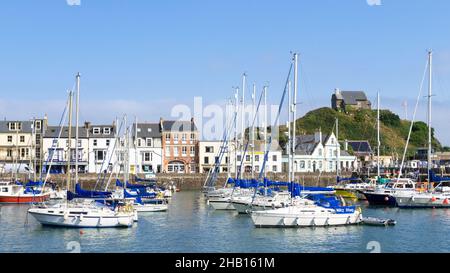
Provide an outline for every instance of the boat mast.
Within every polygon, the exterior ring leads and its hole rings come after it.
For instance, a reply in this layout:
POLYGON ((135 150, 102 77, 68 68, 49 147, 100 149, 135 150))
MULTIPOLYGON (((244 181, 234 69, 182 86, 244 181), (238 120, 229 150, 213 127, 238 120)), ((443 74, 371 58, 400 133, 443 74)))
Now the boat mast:
POLYGON ((79 72, 76 76, 76 93, 77 91, 76 98, 76 123, 75 150, 75 184, 78 184, 78 159, 79 147, 78 143, 79 139, 79 127, 78 129, 79 123, 79 106, 80 86, 80 74, 79 72))
MULTIPOLYGON (((241 158, 240 173, 242 176, 242 166, 244 166, 245 159, 243 158, 242 157, 244 153, 243 154, 245 139, 245 114, 246 116, 245 107, 245 95, 246 75, 247 77, 246 73, 243 73, 242 80, 242 96, 241 101, 242 99, 241 118, 241 158)), ((245 169, 244 167, 244 171, 245 173, 245 169)))
POLYGON ((337 148, 336 153, 337 157, 336 166, 336 172, 338 178, 340 175, 340 152, 339 135, 339 121, 337 117, 336 119, 336 144, 337 148))
POLYGON ((227 102, 226 113, 226 123, 225 123, 227 127, 225 128, 226 130, 227 142, 226 146, 227 144, 227 174, 229 179, 231 176, 231 159, 230 148, 231 142, 230 140, 231 134, 229 134, 229 130, 231 130, 231 126, 229 124, 230 113, 229 109, 231 109, 228 107, 232 107, 232 103, 231 99, 227 102))
POLYGON ((429 190, 431 188, 430 173, 432 161, 431 160, 432 147, 431 138, 432 134, 431 123, 431 107, 432 87, 432 56, 433 52, 431 50, 428 52, 429 58, 429 78, 428 99, 428 157, 427 170, 428 182, 428 186, 429 190))
POLYGON ((293 168, 292 160, 291 136, 291 124, 292 104, 292 100, 291 81, 289 81, 288 84, 288 119, 287 123, 288 135, 287 145, 286 149, 288 157, 288 182, 292 182, 292 166, 293 168))
POLYGON ((135 131, 134 138, 135 158, 135 174, 137 178, 137 176, 139 170, 138 157, 137 143, 138 145, 138 133, 137 135, 138 127, 138 123, 137 116, 135 116, 135 131))
MULTIPOLYGON (((251 162, 252 166, 252 179, 254 179, 254 155, 255 151, 254 130, 254 122, 252 122, 252 126, 251 131, 252 129, 251 136, 252 154, 251 162)), ((256 115, 255 110, 255 106, 256 90, 256 86, 254 82, 253 86, 252 101, 252 117, 256 115)))
MULTIPOLYGON (((294 57, 294 86, 293 107, 293 114, 292 143, 292 150, 293 156, 292 154, 293 158, 295 154, 296 140, 296 124, 297 104, 298 84, 298 54, 294 53, 293 59, 294 57)), ((293 168, 292 172, 292 176, 293 182, 295 179, 295 171, 293 168)))
POLYGON ((380 179, 380 101, 379 92, 377 92, 377 179, 380 179))
MULTIPOLYGON (((264 86, 264 147, 268 146, 267 145, 267 123, 268 119, 267 114, 267 86, 264 86)), ((264 177, 268 176, 267 175, 267 168, 264 167, 264 177)), ((262 159, 265 160, 265 159, 266 158, 262 159)))
MULTIPOLYGON (((237 119, 235 119, 234 124, 234 132, 235 138, 234 142, 235 142, 234 148, 235 166, 235 176, 237 180, 238 178, 237 162, 238 144, 238 134, 237 119)), ((236 87, 235 96, 235 113, 236 117, 237 117, 239 110, 239 87, 236 87)))
POLYGON ((66 157, 67 159, 67 178, 66 185, 68 191, 70 188, 71 172, 70 168, 71 162, 71 143, 72 123, 72 115, 73 95, 73 91, 69 91, 69 113, 68 132, 67 151, 66 157))

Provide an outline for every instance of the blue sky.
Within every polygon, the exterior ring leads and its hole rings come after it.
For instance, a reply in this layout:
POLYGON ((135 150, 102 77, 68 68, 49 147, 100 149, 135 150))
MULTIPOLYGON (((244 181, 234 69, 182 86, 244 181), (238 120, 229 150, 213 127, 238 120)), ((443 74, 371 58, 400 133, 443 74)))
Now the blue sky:
MULTIPOLYGON (((221 102, 232 95, 232 86, 240 84, 242 72, 247 71, 249 84, 256 82, 259 91, 264 83, 270 84, 270 102, 278 103, 290 59, 290 50, 301 53, 299 109, 301 113, 322 106, 329 106, 331 94, 336 87, 345 90, 365 90, 371 100, 375 99, 377 89, 381 92, 383 107, 390 108, 404 117, 402 102, 407 99, 412 114, 429 47, 434 49, 435 90, 433 120, 438 136, 444 144, 450 145, 450 133, 447 107, 450 103, 450 19, 450 0, 381 0, 381 6, 369 6, 366 0, 315 0, 307 1, 229 0, 225 1, 189 0, 144 1, 140 0, 81 0, 81 6, 68 6, 65 0, 17 0, 3 2, 0 8, 0 117, 10 119, 29 118, 47 113, 51 123, 56 124, 63 107, 67 89, 72 88, 76 71, 82 72, 81 119, 96 122, 109 122, 122 113, 138 116, 140 120, 157 121, 161 115, 169 119, 172 106, 179 104, 192 105, 194 96, 202 96, 204 104, 221 102)), ((419 119, 425 119, 425 102, 422 98, 418 115, 419 119)))

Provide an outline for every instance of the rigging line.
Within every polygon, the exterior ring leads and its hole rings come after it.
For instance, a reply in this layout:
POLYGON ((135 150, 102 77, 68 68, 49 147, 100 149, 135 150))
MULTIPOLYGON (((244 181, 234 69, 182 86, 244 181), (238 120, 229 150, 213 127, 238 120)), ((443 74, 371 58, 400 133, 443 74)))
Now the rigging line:
MULTIPOLYGON (((249 142, 250 144, 250 139, 248 139, 248 140, 245 147, 244 152, 241 158, 241 163, 237 177, 238 180, 242 172, 242 167, 244 163, 244 158, 246 155, 248 148, 249 142)), ((249 127, 249 131, 251 126, 253 128, 253 127, 257 118, 259 110, 262 100, 264 92, 264 89, 261 93, 257 107, 257 109, 256 109, 252 124, 249 127)), ((245 137, 244 138, 245 140, 245 137)))
POLYGON ((407 139, 404 150, 400 167, 398 175, 398 178, 400 178, 402 171, 407 150, 409 144, 410 138, 412 131, 419 103, 423 88, 423 85, 426 77, 428 66, 429 68, 429 62, 427 59, 427 61, 420 86, 419 91, 416 102, 413 115, 410 126, 407 139))
MULTIPOLYGON (((293 66, 293 65, 292 61, 291 63, 286 80, 283 93, 281 98, 279 107, 276 118, 274 124, 274 125, 278 124, 281 111, 286 95, 293 66)), ((264 174, 266 163, 268 159, 268 155, 270 147, 272 143, 273 130, 271 128, 271 133, 268 141, 265 148, 264 160, 262 165, 258 179, 260 182, 264 174)), ((257 190, 255 187, 255 191, 252 199, 252 203, 256 196, 257 190)))
MULTIPOLYGON (((44 180, 43 187, 44 188, 47 181, 49 177, 52 165, 53 165, 53 157, 59 142, 64 127, 63 123, 66 121, 67 115, 67 111, 69 107, 70 99, 70 93, 69 95, 63 113, 61 117, 59 125, 60 129, 58 133, 58 137, 55 142, 53 138, 52 142, 53 140, 52 147, 52 152, 49 152, 49 155, 47 159, 44 163, 44 165, 47 165, 47 163, 50 159, 50 164, 47 171, 46 176, 44 180)), ((42 169, 41 171, 41 175, 40 179, 42 182, 42 169)))
MULTIPOLYGON (((103 173, 102 171, 104 167, 105 161, 106 163, 106 158, 104 158, 101 166, 100 171, 98 174, 96 183, 94 187, 94 190, 96 190, 98 184, 101 180, 100 188, 102 185, 103 187, 104 181, 106 178, 106 172, 103 173)), ((106 166, 110 166, 109 165, 111 162, 113 155, 114 157, 114 152, 116 148, 117 144, 117 138, 115 138, 113 148, 111 152, 106 166)), ((123 119, 119 125, 120 126, 115 128, 118 135, 118 133, 122 128, 123 123, 123 119)))

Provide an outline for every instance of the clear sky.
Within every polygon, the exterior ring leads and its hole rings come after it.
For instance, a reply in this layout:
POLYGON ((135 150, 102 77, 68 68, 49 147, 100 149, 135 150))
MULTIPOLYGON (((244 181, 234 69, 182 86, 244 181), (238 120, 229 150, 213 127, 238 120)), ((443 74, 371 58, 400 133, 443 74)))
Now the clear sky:
MULTIPOLYGON (((73 87, 75 73, 80 71, 82 75, 81 119, 96 122, 109 122, 122 113, 138 116, 140 120, 157 121, 161 115, 169 119, 172 106, 179 104, 192 105, 194 96, 202 96, 204 104, 219 103, 232 95, 232 87, 240 84, 242 72, 248 72, 249 85, 255 81, 259 89, 267 82, 270 86, 270 102, 278 103, 289 64, 291 51, 300 52, 300 109, 302 113, 317 107, 330 105, 330 97, 335 87, 345 90, 365 90, 375 106, 376 91, 381 91, 383 108, 390 108, 404 117, 403 101, 408 100, 408 115, 411 115, 424 69, 429 48, 433 48, 435 77, 433 123, 443 144, 450 145, 450 122, 448 118, 450 102, 450 0, 381 0, 381 5, 369 5, 367 0, 271 0, 172 0, 156 1, 134 0, 81 0, 80 5, 70 6, 66 0, 16 0, 1 2, 0 11, 0 117, 10 119, 27 119, 47 113, 52 124, 57 124, 66 96, 66 90, 73 87)), ((425 119, 426 101, 422 98, 418 114, 420 119, 425 119)))

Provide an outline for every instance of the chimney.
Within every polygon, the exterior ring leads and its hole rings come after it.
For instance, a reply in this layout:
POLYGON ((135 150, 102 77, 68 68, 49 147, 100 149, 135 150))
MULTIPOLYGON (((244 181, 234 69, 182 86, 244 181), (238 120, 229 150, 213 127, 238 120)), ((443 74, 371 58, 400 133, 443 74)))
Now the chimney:
POLYGON ((160 131, 163 131, 164 129, 163 123, 164 121, 162 117, 160 117, 159 125, 160 129, 160 131))
POLYGON ((322 143, 322 133, 320 128, 319 130, 315 132, 314 137, 315 144, 316 143, 322 143))
POLYGON ((90 127, 90 122, 86 121, 85 120, 84 127, 87 131, 90 127))

